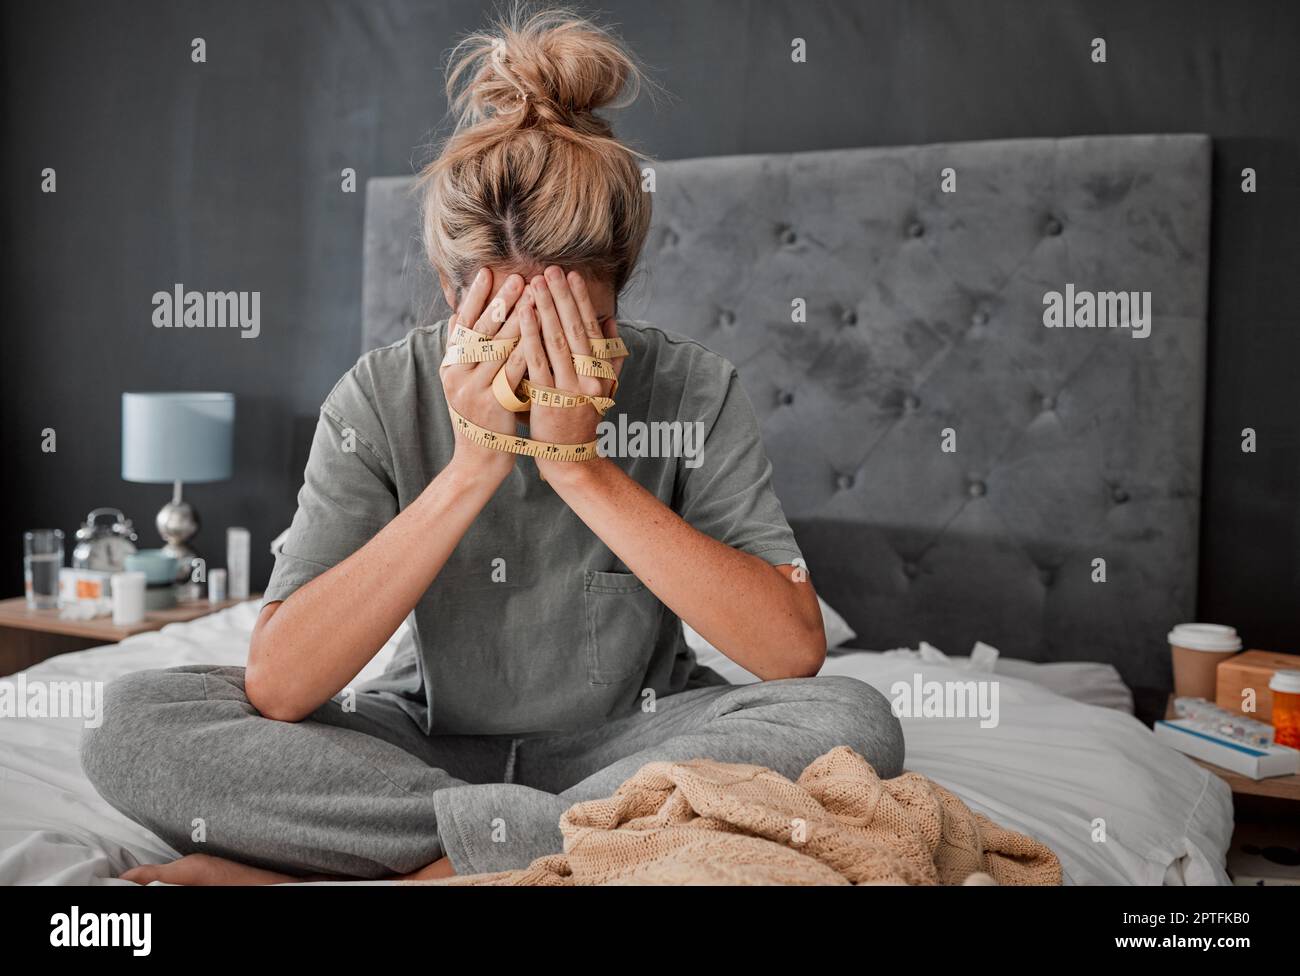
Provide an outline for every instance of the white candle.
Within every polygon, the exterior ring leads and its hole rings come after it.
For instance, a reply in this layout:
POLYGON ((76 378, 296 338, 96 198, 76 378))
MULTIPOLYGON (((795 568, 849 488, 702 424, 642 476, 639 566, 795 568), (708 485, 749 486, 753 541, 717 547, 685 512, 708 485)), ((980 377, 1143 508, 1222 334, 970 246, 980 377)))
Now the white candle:
POLYGON ((146 574, 141 571, 128 571, 114 574, 111 579, 113 615, 113 623, 117 626, 128 626, 140 623, 144 619, 145 609, 146 574))

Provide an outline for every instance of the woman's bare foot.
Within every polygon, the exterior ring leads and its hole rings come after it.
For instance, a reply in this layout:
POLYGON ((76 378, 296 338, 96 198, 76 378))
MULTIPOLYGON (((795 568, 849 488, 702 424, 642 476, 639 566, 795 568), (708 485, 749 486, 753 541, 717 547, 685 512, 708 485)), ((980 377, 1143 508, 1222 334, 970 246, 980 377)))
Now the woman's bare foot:
POLYGON ((156 881, 180 885, 262 885, 300 881, 304 879, 253 867, 206 854, 192 854, 167 864, 141 865, 122 874, 120 878, 143 885, 156 881))
POLYGON ((425 880, 436 880, 456 876, 449 859, 445 856, 410 874, 399 876, 398 880, 404 881, 425 880))
MULTIPOLYGON (((204 854, 191 854, 166 864, 142 865, 121 874, 122 879, 145 885, 155 881, 179 885, 239 886, 290 883, 318 880, 348 880, 341 878, 330 878, 326 876, 296 877, 250 866, 226 859, 204 854)), ((448 858, 444 857, 410 874, 399 876, 393 880, 405 881, 420 880, 434 880, 455 876, 454 871, 448 858)))

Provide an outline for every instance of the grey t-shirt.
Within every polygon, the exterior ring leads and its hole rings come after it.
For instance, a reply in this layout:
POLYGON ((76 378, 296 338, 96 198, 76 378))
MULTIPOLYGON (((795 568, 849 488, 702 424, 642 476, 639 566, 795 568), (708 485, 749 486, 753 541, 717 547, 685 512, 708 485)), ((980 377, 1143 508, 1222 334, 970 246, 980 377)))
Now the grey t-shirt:
MULTIPOLYGON (((638 708, 645 688, 665 696, 718 677, 696 666, 678 619, 636 578, 539 477, 532 458, 520 458, 414 609, 417 654, 394 663, 382 684, 429 733, 517 735, 588 728, 638 708)), ((437 369, 444 353, 444 322, 368 353, 340 380, 323 404, 290 532, 278 557, 263 602, 280 601, 354 552, 419 495, 451 458, 455 441, 437 369)), ((640 421, 699 421, 705 436, 695 462, 683 457, 614 457, 615 463, 699 531, 777 566, 801 556, 772 485, 756 417, 732 365, 697 342, 642 323, 619 322, 628 349, 616 400, 604 419, 634 435, 640 421)))

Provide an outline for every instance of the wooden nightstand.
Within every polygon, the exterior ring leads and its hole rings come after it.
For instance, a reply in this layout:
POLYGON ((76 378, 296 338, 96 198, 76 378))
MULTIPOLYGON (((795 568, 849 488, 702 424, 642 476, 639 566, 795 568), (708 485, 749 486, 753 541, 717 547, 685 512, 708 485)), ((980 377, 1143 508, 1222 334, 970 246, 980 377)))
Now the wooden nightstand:
MULTIPOLYGON (((1228 870, 1238 885, 1300 885, 1300 779, 1300 774, 1256 780, 1187 755, 1191 760, 1227 783, 1232 792, 1235 824, 1231 848, 1228 854, 1228 870)), ((1165 718, 1174 718, 1172 693, 1168 699, 1165 718)))
MULTIPOLYGON (((33 610, 28 608, 24 596, 0 601, 0 675, 10 674, 59 654, 117 642, 132 635, 157 630, 170 623, 189 621, 245 601, 232 599, 214 605, 206 600, 188 601, 168 609, 148 613, 141 623, 128 626, 115 626, 110 616, 87 620, 61 619, 57 609, 33 610)), ((250 599, 258 599, 261 594, 255 594, 250 599)))
MULTIPOLYGON (((1251 797, 1300 803, 1300 774, 1256 780, 1190 756, 1186 757, 1227 782, 1235 798, 1241 797, 1251 797)), ((1175 697, 1170 693, 1164 718, 1169 719, 1175 718, 1173 702, 1175 697)), ((1294 812, 1300 815, 1300 808, 1294 812)))

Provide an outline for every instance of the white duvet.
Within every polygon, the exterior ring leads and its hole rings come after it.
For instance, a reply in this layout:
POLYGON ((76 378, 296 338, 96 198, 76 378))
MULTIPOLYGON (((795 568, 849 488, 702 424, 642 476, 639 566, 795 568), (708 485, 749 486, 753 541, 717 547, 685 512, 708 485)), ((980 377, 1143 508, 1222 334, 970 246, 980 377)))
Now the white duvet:
MULTIPOLYGON (((1060 857, 1067 882, 1079 884, 1227 884, 1224 862, 1232 828, 1231 798, 1225 783, 1156 741, 1149 730, 1124 712, 1070 700, 1027 680, 999 675, 999 723, 982 729, 978 719, 904 718, 908 766, 952 790, 974 809, 1048 844, 1060 857)), ((76 751, 82 718, 0 718, 0 884, 105 884, 134 864, 171 859, 176 854, 149 831, 130 821, 99 798, 80 770, 76 751)), ((24 672, 29 681, 103 681, 136 670, 202 663, 242 664, 258 608, 252 603, 105 647, 55 657, 24 672)), ((969 680, 970 673, 955 666, 856 651, 831 658, 822 673, 850 675, 888 692, 896 680, 969 680)), ((379 674, 406 628, 402 629, 361 675, 379 674)), ((708 663, 732 681, 746 681, 746 674, 722 658, 708 663)))

